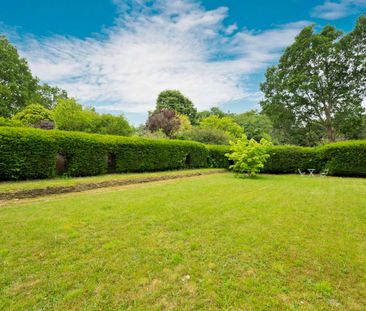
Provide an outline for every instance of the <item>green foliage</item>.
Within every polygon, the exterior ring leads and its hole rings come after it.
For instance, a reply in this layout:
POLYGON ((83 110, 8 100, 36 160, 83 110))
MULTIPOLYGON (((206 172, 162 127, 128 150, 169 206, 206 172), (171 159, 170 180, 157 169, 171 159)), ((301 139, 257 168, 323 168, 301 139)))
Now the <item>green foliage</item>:
MULTIPOLYGON (((281 174, 298 173, 298 169, 306 172, 309 169, 315 169, 317 173, 325 169, 329 169, 329 174, 336 176, 366 176, 366 140, 360 140, 356 141, 349 141, 330 144, 319 147, 282 146, 272 146, 267 149, 270 156, 263 168, 263 173, 281 174)), ((213 151, 209 150, 210 156, 213 160, 209 163, 217 163, 213 167, 229 168, 229 164, 225 160, 225 155, 228 151, 227 147, 222 147, 214 146, 213 151)))
POLYGON ((207 167, 208 151, 204 145, 194 142, 188 142, 171 140, 145 139, 61 131, 45 131, 27 128, 14 128, 0 127, 0 168, 2 180, 19 179, 47 178, 55 175, 56 159, 57 154, 62 155, 66 161, 65 170, 60 173, 72 176, 82 176, 102 174, 108 171, 120 172, 137 171, 151 171, 201 167, 207 167))
POLYGON ((321 159, 317 148, 294 146, 274 146, 269 148, 268 152, 270 156, 264 167, 263 172, 268 173, 282 174, 293 173, 298 173, 298 169, 305 172, 309 169, 314 169, 319 172, 324 166, 322 159, 321 159))
POLYGON ((91 133, 105 134, 127 136, 132 133, 132 129, 126 120, 122 115, 118 116, 114 116, 110 114, 99 114, 91 108, 84 108, 73 99, 60 99, 54 110, 54 117, 57 129, 68 131, 79 131, 91 133))
POLYGON ((278 65, 267 69, 266 80, 260 87, 266 97, 261 104, 264 111, 272 121, 282 143, 315 145, 324 140, 332 142, 339 138, 356 138, 362 124, 361 120, 364 110, 361 104, 363 99, 366 95, 366 17, 360 17, 354 30, 345 36, 332 26, 325 26, 320 33, 314 33, 314 26, 305 27, 296 38, 294 43, 286 49, 278 65))
POLYGON ((38 91, 38 93, 40 96, 39 102, 45 107, 49 109, 54 109, 58 101, 62 99, 66 100, 69 99, 68 95, 66 91, 57 87, 54 87, 49 85, 45 83, 45 84, 39 86, 38 91))
POLYGON ((31 104, 27 106, 22 110, 13 116, 13 120, 18 121, 27 126, 33 126, 38 124, 42 121, 54 121, 52 111, 47 109, 41 105, 39 104, 31 104))
POLYGON ((57 152, 57 144, 55 138, 50 136, 47 131, 25 128, 14 128, 0 127, 0 180, 25 179, 48 178, 54 176, 55 172, 55 164, 57 152))
POLYGON ((188 140, 195 141, 211 145, 228 145, 230 140, 230 136, 224 131, 219 129, 201 128, 194 127, 192 130, 181 133, 177 138, 184 140, 188 140))
POLYGON ((249 176, 256 176, 264 166, 264 164, 270 156, 268 153, 268 147, 272 144, 266 140, 262 138, 260 142, 258 142, 253 139, 248 140, 247 136, 243 135, 241 139, 239 139, 235 142, 230 142, 230 152, 225 155, 235 163, 228 167, 238 174, 243 174, 249 176))
POLYGON ((235 122, 233 118, 229 117, 220 117, 216 115, 212 115, 202 120, 201 120, 199 124, 199 127, 205 129, 213 129, 220 130, 225 132, 229 135, 231 139, 240 138, 244 133, 244 131, 242 127, 235 122))
POLYGON ((319 152, 322 158, 325 163, 325 167, 328 168, 331 175, 340 176, 359 176, 366 177, 366 140, 352 141, 342 142, 326 145, 319 148, 319 152))
POLYGON ((6 117, 10 117, 22 109, 31 101, 35 101, 38 97, 37 91, 38 89, 38 83, 37 79, 33 77, 25 59, 21 58, 20 57, 15 47, 13 47, 5 37, 0 35, 0 116, 6 117))
POLYGON ((209 153, 208 158, 208 163, 209 167, 216 168, 230 168, 228 167, 234 163, 230 160, 224 155, 230 152, 230 147, 228 146, 212 145, 208 145, 207 148, 209 153))
POLYGON ((93 133, 94 133, 123 136, 127 136, 131 135, 133 130, 123 115, 116 116, 109 114, 96 114, 93 121, 93 133))
POLYGON ((196 119, 197 111, 190 99, 184 96, 180 91, 176 90, 165 90, 160 93, 157 99, 156 106, 156 110, 161 111, 159 110, 165 109, 174 110, 179 113, 188 116, 191 122, 194 123, 196 119))
POLYGON ((152 132, 162 131, 167 137, 172 138, 174 134, 178 131, 181 125, 181 121, 177 112, 174 110, 163 108, 164 109, 154 111, 153 113, 150 113, 149 117, 146 123, 146 129, 152 132))
POLYGON ((7 118, 1 117, 0 118, 0 128, 1 126, 10 127, 24 127, 24 123, 23 125, 22 122, 15 120, 7 118))
POLYGON ((272 137, 273 128, 271 120, 265 114, 261 114, 254 110, 252 110, 247 112, 235 115, 234 118, 235 122, 239 124, 243 128, 245 133, 249 139, 254 139, 259 142, 262 138, 272 141, 271 135, 272 137))
POLYGON ((61 99, 57 104, 54 110, 54 117, 56 124, 57 129, 61 130, 70 131, 80 131, 91 132, 92 128, 91 124, 93 119, 93 113, 90 111, 83 111, 83 107, 79 104, 73 99, 61 99))
POLYGON ((223 111, 218 107, 213 107, 209 110, 203 111, 198 112, 197 115, 197 119, 200 120, 204 119, 212 115, 215 115, 221 117, 229 116, 230 117, 234 117, 234 114, 232 113, 227 113, 223 111))

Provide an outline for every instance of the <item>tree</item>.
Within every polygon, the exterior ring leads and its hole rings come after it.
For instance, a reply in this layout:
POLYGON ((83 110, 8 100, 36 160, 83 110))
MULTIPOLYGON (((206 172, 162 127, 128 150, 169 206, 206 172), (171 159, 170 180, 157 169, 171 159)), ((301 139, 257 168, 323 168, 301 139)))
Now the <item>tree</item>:
POLYGON ((132 131, 131 127, 123 115, 116 116, 109 114, 105 114, 99 115, 97 113, 92 123, 94 124, 93 128, 93 132, 96 133, 114 135, 127 136, 131 135, 132 131))
POLYGON ((249 176, 256 176, 264 166, 264 164, 270 156, 268 153, 268 148, 272 144, 263 138, 259 143, 253 139, 249 140, 245 134, 239 139, 235 142, 230 142, 230 153, 224 155, 235 163, 228 168, 239 174, 243 174, 249 176))
POLYGON ((58 87, 54 87, 49 85, 46 83, 44 84, 39 86, 38 91, 39 97, 39 102, 45 107, 49 109, 54 109, 57 103, 60 99, 65 99, 63 100, 69 99, 68 95, 66 91, 58 87))
POLYGON ((57 129, 61 130, 72 131, 90 131, 91 125, 90 127, 91 119, 87 114, 83 114, 83 107, 79 104, 73 99, 61 99, 57 104, 54 110, 54 117, 56 124, 57 129))
POLYGON ((228 134, 229 135, 231 139, 233 139, 241 137, 244 133, 244 131, 242 127, 235 122, 233 118, 229 117, 224 117, 220 118, 220 117, 216 115, 213 115, 201 120, 199 124, 199 127, 205 129, 214 129, 221 130, 228 134))
POLYGON ((243 128, 245 133, 249 139, 254 139, 259 142, 263 138, 272 141, 271 135, 272 137, 273 128, 272 123, 268 116, 264 114, 261 114, 254 110, 252 110, 247 112, 236 115, 234 117, 235 122, 239 124, 243 128))
POLYGON ((156 106, 156 111, 160 111, 163 109, 175 110, 177 112, 184 115, 188 116, 188 117, 193 125, 196 119, 197 111, 192 102, 179 91, 177 90, 165 90, 160 93, 157 99, 156 106))
POLYGON ((53 113, 52 111, 47 109, 41 105, 39 104, 29 104, 28 106, 16 114, 14 115, 13 120, 18 121, 25 125, 34 127, 35 126, 39 126, 39 125, 42 121, 46 121, 53 122, 54 120, 53 113))
POLYGON ((263 110, 272 121, 275 129, 281 133, 284 142, 298 143, 297 139, 305 134, 316 141, 309 141, 310 144, 315 144, 324 137, 329 141, 335 141, 337 137, 344 135, 348 127, 341 121, 345 116, 348 123, 358 124, 363 112, 361 103, 366 94, 366 17, 362 16, 358 19, 355 29, 350 33, 344 36, 332 26, 325 26, 319 34, 315 33, 313 26, 305 27, 296 38, 294 43, 286 49, 278 65, 269 68, 266 73, 266 81, 260 85, 265 97, 261 104, 263 110), (286 137, 289 133, 290 137, 286 137))
POLYGON ((220 145, 228 145, 231 138, 230 137, 225 131, 219 129, 199 128, 195 127, 188 131, 182 133, 177 137, 178 139, 195 141, 207 144, 220 145))
POLYGON ((164 108, 159 111, 154 111, 156 112, 151 113, 146 123, 146 127, 149 131, 154 132, 161 130, 162 130, 165 135, 171 138, 174 134, 179 128, 180 124, 180 121, 177 112, 174 110, 164 108))
POLYGON ((197 119, 200 120, 208 117, 212 115, 217 115, 215 116, 223 117, 227 116, 234 117, 234 114, 232 113, 227 113, 223 111, 218 107, 213 107, 209 110, 202 111, 197 113, 197 119))
POLYGON ((10 117, 25 107, 30 102, 37 102, 38 96, 37 92, 38 88, 38 80, 32 76, 32 74, 25 59, 20 57, 15 47, 14 48, 4 36, 0 36, 0 116, 6 117, 10 117))

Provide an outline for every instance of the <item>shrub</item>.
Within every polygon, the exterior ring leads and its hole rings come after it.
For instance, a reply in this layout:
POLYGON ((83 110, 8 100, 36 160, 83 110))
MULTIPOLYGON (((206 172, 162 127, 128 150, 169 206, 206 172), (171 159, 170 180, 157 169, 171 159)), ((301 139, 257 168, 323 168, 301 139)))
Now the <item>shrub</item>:
POLYGON ((264 164, 270 155, 268 153, 268 147, 272 144, 268 141, 262 138, 260 142, 258 142, 253 139, 248 140, 246 135, 243 135, 241 139, 239 139, 235 142, 230 142, 230 152, 225 155, 234 162, 234 163, 228 167, 237 173, 246 175, 251 176, 256 176, 264 166, 264 164))
POLYGON ((179 136, 178 137, 179 139, 196 141, 199 142, 207 144, 216 145, 229 145, 230 137, 225 131, 217 129, 202 128, 198 128, 196 127, 189 131, 184 132, 179 136))
POLYGON ((0 180, 23 179, 47 178, 55 175, 55 163, 57 152, 57 147, 56 140, 48 135, 48 131, 25 128, 15 128, 2 127, 0 130, 0 180))
POLYGON ((13 120, 18 121, 19 121, 23 124, 29 126, 34 126, 38 125, 41 121, 52 121, 54 120, 52 111, 47 109, 41 105, 39 104, 31 104, 27 106, 22 110, 13 116, 13 120))
POLYGON ((328 168, 331 175, 342 176, 359 176, 366 177, 366 140, 361 141, 351 141, 335 143, 323 146, 318 149, 321 157, 325 163, 324 167, 328 168))
POLYGON ((7 118, 1 117, 0 115, 0 128, 1 126, 8 127, 24 127, 24 124, 21 122, 20 121, 7 118))

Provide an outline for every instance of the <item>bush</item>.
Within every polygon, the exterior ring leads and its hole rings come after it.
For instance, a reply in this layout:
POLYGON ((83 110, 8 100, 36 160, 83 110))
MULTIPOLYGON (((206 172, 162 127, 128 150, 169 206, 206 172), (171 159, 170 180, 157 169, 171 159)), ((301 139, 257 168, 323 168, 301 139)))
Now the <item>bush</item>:
POLYGON ((21 179, 47 178, 55 175, 56 161, 57 156, 61 154, 65 161, 65 166, 62 173, 72 176, 81 176, 94 175, 111 172, 153 171, 185 168, 206 167, 207 163, 208 152, 205 146, 199 143, 170 140, 146 139, 59 131, 44 131, 36 129, 1 127, 0 132, 0 168, 2 180, 21 179))
POLYGON ((230 142, 230 152, 224 155, 234 162, 234 163, 228 167, 235 172, 242 175, 252 176, 256 176, 263 168, 265 163, 269 157, 268 151, 268 147, 272 145, 270 142, 262 138, 259 143, 253 139, 248 140, 247 136, 243 135, 242 137, 235 142, 230 142))
POLYGON ((189 131, 184 132, 179 136, 178 137, 179 139, 195 141, 207 144, 216 145, 229 145, 230 137, 227 133, 222 130, 205 128, 198 128, 196 127, 189 131))
POLYGON ((361 141, 351 141, 335 143, 323 146, 319 148, 319 152, 322 158, 325 163, 325 167, 329 169, 329 174, 337 176, 359 176, 366 177, 366 139, 361 141))
POLYGON ((41 121, 54 121, 53 115, 52 111, 47 109, 41 105, 39 104, 31 104, 27 106, 22 110, 13 116, 13 120, 18 121, 19 121, 23 124, 29 126, 34 126, 38 125, 41 121))

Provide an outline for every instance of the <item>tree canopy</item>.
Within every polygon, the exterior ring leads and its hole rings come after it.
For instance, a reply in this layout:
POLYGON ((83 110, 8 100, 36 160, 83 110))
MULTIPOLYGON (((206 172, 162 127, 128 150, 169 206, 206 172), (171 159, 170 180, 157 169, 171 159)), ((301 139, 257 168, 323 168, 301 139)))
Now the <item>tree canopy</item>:
POLYGON ((266 75, 266 81, 260 86, 265 97, 261 104, 263 110, 272 121, 275 129, 281 138, 281 142, 288 143, 313 145, 325 138, 329 141, 335 141, 339 136, 347 138, 357 138, 358 129, 362 124, 362 101, 366 96, 366 17, 361 16, 358 20, 354 30, 345 36, 332 26, 325 26, 320 33, 316 33, 313 26, 305 27, 296 38, 294 43, 286 49, 280 60, 279 64, 268 69, 266 75))
POLYGON ((23 108, 30 102, 36 102, 39 96, 38 92, 38 80, 32 76, 32 74, 25 59, 20 57, 15 47, 10 44, 6 37, 0 35, 0 116, 6 117, 10 117, 12 116, 23 108))
POLYGON ((164 109, 174 110, 179 113, 185 115, 190 119, 191 123, 195 122, 197 114, 197 111, 193 104, 191 100, 184 96, 180 91, 176 90, 166 90, 161 92, 158 96, 156 103, 156 110, 160 110, 164 109))

